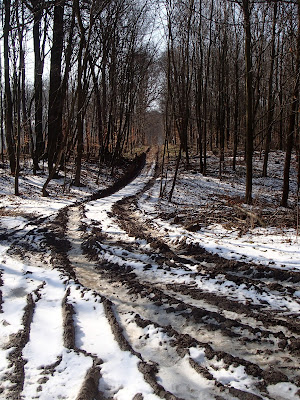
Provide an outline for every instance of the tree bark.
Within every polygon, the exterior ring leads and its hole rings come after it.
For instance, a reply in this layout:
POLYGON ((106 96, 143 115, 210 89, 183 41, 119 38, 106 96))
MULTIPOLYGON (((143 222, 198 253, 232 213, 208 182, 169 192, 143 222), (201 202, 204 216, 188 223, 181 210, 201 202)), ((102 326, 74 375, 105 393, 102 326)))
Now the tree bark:
POLYGON ((296 125, 296 115, 298 111, 299 95, 300 55, 300 0, 298 0, 298 17, 297 40, 297 51, 296 58, 295 81, 292 98, 291 111, 289 119, 289 124, 286 143, 286 153, 284 169, 284 175, 283 190, 281 202, 281 206, 287 207, 289 191, 289 178, 291 159, 292 152, 294 141, 294 133, 296 125))
POLYGON ((239 56, 238 43, 236 46, 235 72, 235 90, 234 97, 235 95, 234 103, 235 101, 234 110, 234 123, 233 144, 233 162, 232 167, 234 172, 236 169, 236 162, 238 146, 238 127, 239 105, 239 71, 238 54, 239 56))
POLYGON ((38 163, 45 150, 45 146, 43 136, 43 105, 42 96, 43 86, 42 82, 43 66, 43 62, 41 58, 40 39, 40 26, 42 15, 42 6, 41 2, 37 1, 31 1, 34 7, 33 11, 34 15, 34 24, 33 31, 34 51, 35 60, 34 85, 35 107, 35 135, 36 143, 35 141, 34 161, 34 169, 35 171, 39 169, 38 163))
POLYGON ((13 132, 13 105, 12 100, 10 80, 9 68, 9 42, 10 22, 11 0, 4 0, 5 13, 5 17, 3 33, 4 43, 4 56, 5 78, 5 94, 4 98, 5 110, 5 119, 6 137, 6 141, 9 160, 10 166, 11 174, 15 174, 16 168, 15 151, 14 147, 13 132))
POLYGON ((178 173, 181 159, 182 145, 180 145, 180 147, 176 163, 176 166, 173 180, 171 190, 169 194, 169 196, 168 201, 171 202, 174 190, 176 183, 178 173))
POLYGON ((263 166, 262 176, 267 177, 268 160, 270 149, 272 134, 273 123, 274 107, 273 81, 274 68, 275 58, 275 46, 276 30, 277 8, 277 2, 274 3, 273 22, 272 30, 271 51, 271 61, 269 77, 268 92, 268 101, 267 124, 267 133, 265 145, 264 161, 263 166))
POLYGON ((84 99, 82 83, 82 67, 83 69, 82 61, 83 39, 81 37, 78 59, 78 66, 77 89, 77 146, 77 153, 75 163, 76 170, 75 173, 74 186, 80 186, 81 169, 83 150, 83 113, 84 99))
POLYGON ((15 100, 16 102, 15 107, 17 131, 16 144, 16 159, 15 182, 15 195, 19 197, 19 184, 20 162, 21 138, 21 113, 22 105, 21 107, 22 99, 22 79, 25 74, 25 55, 23 47, 23 38, 24 16, 24 12, 23 7, 19 6, 19 1, 17 0, 16 3, 16 12, 15 16, 17 24, 18 37, 19 45, 19 68, 14 64, 15 74, 15 100), (22 18, 21 24, 19 17, 19 9, 21 8, 22 18))
POLYGON ((203 101, 204 106, 203 107, 203 117, 204 121, 203 126, 203 174, 205 177, 207 170, 207 137, 208 115, 207 105, 208 99, 208 86, 210 71, 211 48, 212 46, 212 30, 214 7, 214 0, 211 0, 210 18, 209 31, 209 42, 207 54, 207 63, 206 68, 204 88, 203 101))
POLYGON ((49 174, 50 174, 56 161, 59 149, 59 144, 62 140, 63 135, 62 132, 62 115, 63 111, 61 70, 63 45, 63 32, 64 0, 56 0, 54 8, 53 38, 53 42, 51 51, 50 72, 49 104, 48 119, 48 164, 49 174))
POLYGON ((251 50, 251 40, 252 42, 251 33, 250 10, 249 0, 243 0, 242 4, 244 16, 245 44, 245 57, 246 79, 246 147, 246 186, 245 201, 248 205, 252 203, 252 183, 253 167, 252 163, 253 151, 253 83, 252 57, 251 50))
MULTIPOLYGON (((3 164, 4 162, 4 145, 5 147, 4 134, 3 124, 4 122, 3 97, 3 93, 2 74, 2 60, 0 56, 0 125, 1 145, 1 160, 3 164)), ((0 53, 2 52, 1 49, 1 44, 0 47, 0 53)))

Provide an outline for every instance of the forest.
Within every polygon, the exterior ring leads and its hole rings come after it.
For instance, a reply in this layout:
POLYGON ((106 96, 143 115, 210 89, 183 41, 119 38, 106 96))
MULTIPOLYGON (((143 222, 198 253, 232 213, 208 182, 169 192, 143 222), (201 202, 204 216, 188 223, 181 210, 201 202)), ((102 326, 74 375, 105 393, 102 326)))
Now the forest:
POLYGON ((2 0, 1 6, 0 77, 0 400, 300 400, 300 243, 300 139, 299 134, 300 0, 2 0))
POLYGON ((183 0, 148 1, 94 0, 71 1, 5 0, 2 4, 2 40, 0 88, 1 113, 0 118, 2 164, 9 165, 10 171, 15 177, 15 193, 18 194, 18 178, 23 160, 31 160, 33 172, 37 173, 46 164, 48 176, 43 189, 44 196, 49 181, 69 163, 74 171, 74 185, 80 185, 82 160, 91 160, 100 166, 107 162, 112 169, 124 154, 133 154, 144 146, 164 143, 164 154, 169 153, 169 147, 174 148, 178 167, 181 160, 188 169, 191 154, 199 154, 199 172, 206 174, 209 151, 219 156, 219 177, 224 169, 224 153, 232 156, 232 169, 235 170, 237 155, 244 154, 246 164, 246 180, 245 203, 252 204, 253 152, 259 151, 264 159, 261 175, 268 176, 268 159, 270 150, 285 150, 284 178, 281 205, 288 206, 289 176, 292 151, 299 153, 298 103, 300 58, 299 1, 285 1, 239 0, 235 1, 183 0))

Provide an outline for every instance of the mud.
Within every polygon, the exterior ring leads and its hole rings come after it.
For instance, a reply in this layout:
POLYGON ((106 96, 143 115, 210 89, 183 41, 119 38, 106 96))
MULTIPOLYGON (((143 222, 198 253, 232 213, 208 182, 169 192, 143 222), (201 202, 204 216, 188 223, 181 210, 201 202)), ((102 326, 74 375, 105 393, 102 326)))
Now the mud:
POLYGON ((85 376, 85 381, 76 400, 104 400, 103 394, 98 390, 99 381, 101 377, 100 370, 100 366, 95 359, 92 367, 88 372, 86 378, 85 376))
MULTIPOLYGON (((201 279, 212 279, 221 283, 227 281, 239 287, 254 288, 258 294, 271 293, 284 298, 294 294, 300 281, 300 273, 227 260, 207 252, 200 246, 170 246, 151 224, 142 219, 138 207, 139 196, 150 188, 155 178, 147 184, 143 190, 135 196, 124 199, 114 204, 110 217, 131 237, 144 240, 150 247, 141 247, 138 242, 116 239, 102 231, 100 223, 87 227, 85 217, 85 204, 89 201, 99 199, 111 194, 123 187, 137 175, 145 163, 143 155, 126 175, 110 188, 96 193, 84 201, 61 210, 53 221, 46 221, 34 232, 44 238, 40 242, 40 254, 45 247, 51 249, 51 265, 60 270, 66 279, 71 279, 81 285, 76 267, 67 255, 73 244, 68 231, 71 208, 78 207, 79 216, 77 221, 82 253, 80 257, 90 276, 88 288, 95 291, 95 295, 100 297, 114 336, 121 350, 130 352, 140 360, 139 369, 147 383, 152 387, 155 394, 166 400, 181 400, 182 398, 164 388, 158 377, 164 366, 164 358, 159 362, 148 359, 147 346, 151 346, 148 334, 143 339, 135 337, 130 328, 133 324, 147 332, 153 327, 164 333, 168 339, 164 345, 171 365, 175 354, 180 360, 187 356, 190 367, 200 376, 214 383, 213 399, 224 400, 235 398, 243 400, 257 400, 269 395, 266 387, 282 382, 289 382, 299 386, 300 322, 291 312, 280 312, 264 303, 245 302, 229 295, 196 288, 190 283, 176 283, 176 271, 186 274, 191 273, 187 265, 198 266, 194 276, 201 279), (189 351, 194 348, 203 348, 209 366, 220 363, 225 370, 242 366, 248 376, 255 378, 256 387, 253 393, 234 388, 219 381, 209 367, 191 358, 189 351), (175 282, 169 283, 150 274, 155 263, 162 278, 164 273, 173 274, 175 282), (115 247, 121 248, 120 263, 108 262, 102 254, 114 255, 115 247), (148 260, 140 270, 135 268, 128 253, 135 254, 137 260, 148 260), (130 324, 126 318, 127 314, 132 316, 130 324)), ((24 330, 11 340, 9 347, 17 347, 11 354, 11 362, 15 369, 14 376, 10 378, 15 384, 11 399, 17 399, 21 392, 24 378, 24 361, 21 356, 23 348, 28 341, 34 306, 33 296, 28 296, 24 318, 24 330)), ((77 400, 105 399, 98 389, 102 361, 90 354, 86 354, 93 358, 93 364, 78 395, 77 400)), ((68 300, 68 290, 62 302, 64 342, 66 348, 77 351, 73 316, 74 308, 68 300)), ((24 259, 37 252, 29 237, 24 236, 17 246, 12 246, 11 251, 16 257, 24 259)), ((143 394, 137 393, 133 400, 143 400, 143 394)), ((1 309, 1 295, 0 291, 0 313, 1 309)), ((35 294, 38 300, 38 290, 35 294)))
POLYGON ((3 300, 1 287, 3 286, 2 273, 0 270, 0 313, 4 312, 3 311, 2 306, 3 300))
POLYGON ((70 289, 69 288, 66 292, 64 297, 62 303, 63 325, 63 336, 64 346, 69 349, 74 349, 76 348, 75 341, 75 331, 73 317, 74 313, 74 309, 72 305, 67 300, 70 293, 70 289))
POLYGON ((46 245, 50 248, 52 253, 51 262, 54 267, 61 269, 64 273, 68 274, 70 278, 76 280, 76 275, 72 266, 67 256, 67 252, 70 250, 71 246, 70 242, 66 237, 66 229, 68 218, 67 214, 68 212, 67 208, 64 208, 58 212, 57 216, 54 221, 50 223, 46 226, 44 234, 46 245))
POLYGON ((159 396, 160 398, 168 400, 184 400, 184 399, 177 397, 163 388, 163 386, 158 383, 156 378, 156 374, 158 371, 157 367, 154 365, 150 365, 143 362, 139 363, 139 369, 143 374, 146 382, 150 384, 150 385, 153 389, 155 394, 159 396))
POLYGON ((23 318, 23 322, 24 328, 10 338, 10 341, 7 348, 13 348, 9 355, 9 359, 13 368, 13 373, 8 376, 13 385, 10 391, 8 399, 14 400, 22 398, 20 396, 22 391, 24 382, 24 369, 25 361, 22 357, 22 352, 29 339, 30 329, 31 322, 32 322, 35 304, 32 295, 28 293, 27 298, 27 304, 24 310, 23 318))
POLYGON ((110 300, 104 299, 103 304, 106 316, 110 324, 113 333, 116 340, 119 344, 121 350, 130 352, 136 356, 141 359, 141 355, 133 350, 124 336, 123 333, 122 329, 117 320, 112 308, 112 304, 110 300))

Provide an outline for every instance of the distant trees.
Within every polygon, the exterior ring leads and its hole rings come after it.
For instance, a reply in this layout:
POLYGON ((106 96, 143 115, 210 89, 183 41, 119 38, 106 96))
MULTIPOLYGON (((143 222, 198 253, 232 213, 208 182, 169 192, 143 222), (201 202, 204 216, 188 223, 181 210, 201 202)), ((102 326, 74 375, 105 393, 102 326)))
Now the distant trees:
POLYGON ((4 6, 4 23, 3 30, 4 52, 4 71, 5 87, 4 96, 5 118, 5 125, 6 139, 7 149, 10 166, 11 173, 14 174, 16 170, 15 150, 13 136, 13 105, 11 89, 10 70, 9 42, 9 38, 11 22, 11 0, 5 0, 3 4, 4 6))
POLYGON ((31 0, 27 3, 27 6, 33 15, 33 37, 34 59, 34 101, 35 105, 34 118, 35 140, 31 140, 34 144, 32 149, 33 153, 33 167, 35 173, 39 168, 38 164, 45 150, 45 144, 43 134, 43 78, 44 58, 45 34, 41 44, 41 26, 45 8, 45 1, 31 0))
MULTIPOLYGON (((294 54, 295 61, 294 74, 293 73, 294 79, 291 100, 291 108, 289 117, 289 121, 287 133, 286 144, 286 155, 284 169, 284 173, 283 192, 282 196, 281 205, 285 207, 287 206, 288 195, 289 191, 289 175, 291 159, 291 155, 293 147, 294 142, 297 117, 299 104, 299 95, 300 67, 300 0, 298 0, 297 5, 297 18, 296 39, 296 43, 292 50, 294 54)), ((297 128, 298 136, 299 141, 299 131, 297 128)), ((300 154, 297 155, 300 157, 300 154)), ((298 123, 299 126, 299 120, 298 123)), ((298 165, 299 168, 299 162, 298 165)), ((298 189, 299 192, 299 186, 298 189)))
POLYGON ((64 14, 65 0, 55 0, 54 5, 52 44, 51 50, 50 73, 49 94, 48 117, 48 164, 49 174, 51 174, 52 170, 58 159, 59 149, 63 139, 62 125, 63 111, 62 75, 62 61, 63 51, 64 29, 64 14))
POLYGON ((242 0, 239 4, 241 5, 243 12, 244 19, 245 55, 245 81, 246 103, 246 107, 245 111, 246 115, 246 126, 245 130, 246 138, 246 184, 245 201, 248 205, 252 203, 252 187, 253 167, 252 163, 253 151, 253 144, 254 134, 253 129, 254 125, 253 114, 254 109, 253 98, 253 74, 252 51, 252 43, 251 20, 251 2, 248 0, 242 0))
MULTIPOLYGON (((5 0, 1 3, 3 49, 0 102, 4 105, 4 114, 0 114, 2 157, 7 156, 12 174, 17 172, 18 154, 31 157, 34 173, 38 172, 42 161, 47 162, 49 175, 44 187, 44 195, 49 180, 68 163, 73 166, 74 183, 80 186, 82 159, 109 163, 112 169, 125 152, 143 143, 145 136, 143 131, 153 96, 153 81, 159 76, 162 86, 160 102, 165 109, 166 149, 172 144, 177 148, 177 166, 183 161, 188 169, 191 152, 199 154, 199 170, 205 175, 209 167, 208 150, 219 157, 219 175, 221 179, 225 166, 225 153, 232 155, 232 168, 237 169, 238 156, 246 157, 246 183, 245 202, 251 204, 253 171, 252 156, 254 151, 260 151, 263 158, 262 176, 268 176, 268 155, 271 149, 286 150, 282 205, 286 207, 289 190, 289 172, 292 152, 299 140, 298 123, 299 73, 299 1, 223 0, 157 0, 163 15, 166 42, 159 63, 155 62, 157 50, 151 39, 153 2, 133 0, 5 0), (27 80, 30 72, 31 83, 27 80)), ((172 179, 175 186, 177 171, 172 179)))
POLYGON ((277 51, 276 46, 277 17, 278 4, 276 0, 273 5, 273 14, 272 31, 270 45, 270 64, 268 82, 268 88, 267 111, 267 130, 265 140, 264 155, 264 159, 262 175, 263 177, 267 177, 268 159, 271 144, 272 136, 274 111, 275 103, 274 78, 273 78, 276 59, 276 55, 277 51))
POLYGON ((251 205, 253 172, 252 158, 254 151, 261 151, 264 160, 262 175, 268 176, 268 155, 271 149, 286 149, 286 161, 282 205, 287 206, 287 199, 289 175, 289 162, 293 144, 293 137, 299 136, 297 123, 299 90, 298 35, 297 21, 298 1, 216 0, 165 0, 167 26, 166 33, 167 44, 166 57, 167 61, 166 74, 166 113, 170 122, 167 137, 169 143, 179 140, 181 150, 186 152, 186 164, 188 168, 189 152, 197 150, 200 159, 199 166, 201 172, 207 174, 207 149, 219 155, 219 176, 222 176, 225 152, 232 154, 232 166, 235 170, 238 152, 246 158, 246 181, 245 202, 251 205))
POLYGON ((171 0, 166 1, 168 38, 167 45, 168 59, 168 73, 167 77, 168 93, 168 102, 170 109, 166 111, 171 113, 179 136, 180 145, 173 183, 169 198, 171 200, 176 180, 179 165, 181 157, 181 152, 185 153, 186 162, 188 167, 189 163, 188 134, 189 122, 191 112, 191 93, 193 69, 192 70, 193 50, 191 45, 192 37, 192 30, 194 14, 194 1, 190 0, 187 2, 178 2, 171 0))
POLYGON ((68 160, 74 164, 74 183, 80 185, 81 161, 87 154, 100 162, 108 162, 113 166, 127 148, 131 148, 130 142, 139 142, 135 137, 141 130, 137 128, 142 118, 136 118, 137 113, 144 115, 151 97, 150 83, 154 72, 153 67, 155 50, 151 41, 150 2, 111 0, 76 0, 72 1, 60 0, 47 1, 25 0, 7 0, 2 5, 4 64, 5 142, 2 147, 2 152, 7 154, 10 164, 11 173, 15 174, 18 143, 24 142, 31 135, 30 144, 34 174, 39 170, 41 160, 47 161, 49 175, 42 192, 47 196, 47 184, 64 165, 68 160), (30 75, 33 79, 33 89, 21 79, 22 85, 13 91, 12 86, 19 69, 23 71, 23 78, 28 65, 27 49, 32 49, 34 57, 30 75), (11 18, 12 12, 18 13, 22 10, 22 39, 17 37, 18 26, 16 18, 11 18), (24 124, 18 125, 18 118, 14 110, 21 96, 26 104, 19 109, 24 124), (50 72, 48 77, 44 68, 46 64, 50 72), (27 33, 32 30, 32 37, 27 33), (22 46, 17 45, 22 40, 22 46))

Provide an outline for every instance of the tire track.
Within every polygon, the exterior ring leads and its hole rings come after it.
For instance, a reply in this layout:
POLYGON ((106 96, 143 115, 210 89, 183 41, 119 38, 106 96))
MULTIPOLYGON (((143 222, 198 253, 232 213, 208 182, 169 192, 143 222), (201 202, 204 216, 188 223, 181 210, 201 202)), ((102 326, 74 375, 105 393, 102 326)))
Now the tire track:
MULTIPOLYGON (((147 177, 148 182, 136 195, 124 198, 120 195, 113 197, 93 197, 60 211, 56 218, 24 236, 13 251, 16 257, 26 258, 32 255, 41 263, 47 248, 51 250, 50 264, 61 271, 63 282, 66 288, 62 301, 63 330, 64 348, 92 361, 76 399, 113 398, 120 388, 116 388, 107 374, 110 358, 102 359, 99 351, 90 347, 89 336, 90 315, 95 315, 95 330, 108 323, 120 351, 120 358, 130 354, 134 359, 141 377, 141 392, 131 392, 130 398, 135 400, 146 399, 148 395, 173 400, 197 400, 200 394, 202 400, 229 400, 235 398, 248 400, 267 399, 281 400, 279 389, 281 383, 285 381, 295 399, 299 398, 297 392, 300 382, 298 369, 300 352, 299 321, 293 296, 299 281, 299 273, 286 271, 281 274, 274 269, 227 261, 212 255, 195 246, 170 246, 151 224, 142 220, 137 204, 138 197, 149 189, 156 178, 147 177), (241 290, 253 291, 253 299, 238 295, 241 290), (40 237, 39 245, 35 245, 35 237, 40 237), (222 288, 227 281, 227 289, 222 288)), ((46 367, 54 373, 68 360, 66 351, 56 365, 46 367)), ((43 394, 50 388, 51 382, 44 373, 45 381, 40 383, 43 394)))
MULTIPOLYGON (((102 231, 97 240, 87 237, 83 238, 89 245, 84 248, 93 254, 93 260, 99 259, 98 269, 101 279, 118 286, 127 287, 128 295, 135 295, 148 296, 147 301, 159 307, 164 303, 169 304, 169 313, 192 315, 197 323, 206 323, 206 329, 213 332, 221 331, 222 336, 237 337, 240 343, 233 339, 236 347, 242 349, 250 340, 252 349, 256 347, 257 354, 248 354, 248 358, 256 359, 266 371, 268 364, 274 357, 281 361, 286 361, 281 365, 274 365, 270 374, 274 377, 272 384, 286 380, 290 380, 297 384, 299 379, 297 371, 298 360, 299 324, 294 317, 298 315, 287 308, 286 315, 282 314, 282 309, 273 309, 272 304, 262 300, 259 305, 250 301, 242 302, 224 295, 220 296, 217 292, 212 294, 203 290, 196 289, 186 284, 166 284, 153 281, 149 281, 149 274, 139 271, 136 275, 136 269, 129 267, 134 261, 128 252, 128 246, 118 242, 118 246, 123 247, 125 254, 124 258, 118 262, 118 266, 102 261, 108 258, 107 254, 113 255, 107 243, 113 243, 113 238, 107 237, 102 231), (212 305, 217 311, 212 312, 210 307, 202 309, 191 305, 195 301, 212 305), (233 320, 223 315, 235 314, 233 320), (221 324, 226 325, 226 329, 220 329, 221 324), (288 379, 285 374, 289 375, 288 379)), ((157 261, 157 248, 161 257, 160 267, 168 272, 170 268, 170 259, 174 260, 176 265, 171 266, 187 273, 187 264, 201 263, 201 274, 194 274, 195 278, 225 280, 236 286, 235 293, 242 287, 250 287, 262 296, 268 296, 272 301, 276 296, 283 299, 280 292, 284 292, 288 304, 296 287, 298 280, 298 273, 286 271, 281 275, 277 272, 270 278, 273 268, 270 273, 266 268, 260 268, 258 273, 252 265, 249 269, 250 273, 246 270, 245 264, 228 262, 206 253, 202 256, 190 254, 187 248, 172 249, 158 237, 154 235, 154 229, 139 221, 136 196, 117 202, 113 207, 114 219, 128 235, 144 240, 151 246, 151 250, 146 252, 147 256, 157 261), (283 283, 278 279, 283 277, 287 280, 283 283), (221 263, 226 264, 223 271, 221 263), (264 278, 269 281, 264 282, 264 278)), ((144 247, 135 246, 141 255, 145 254, 144 247)), ((248 349, 239 352, 246 358, 248 349)), ((144 270, 151 269, 154 265, 147 265, 144 270)))

